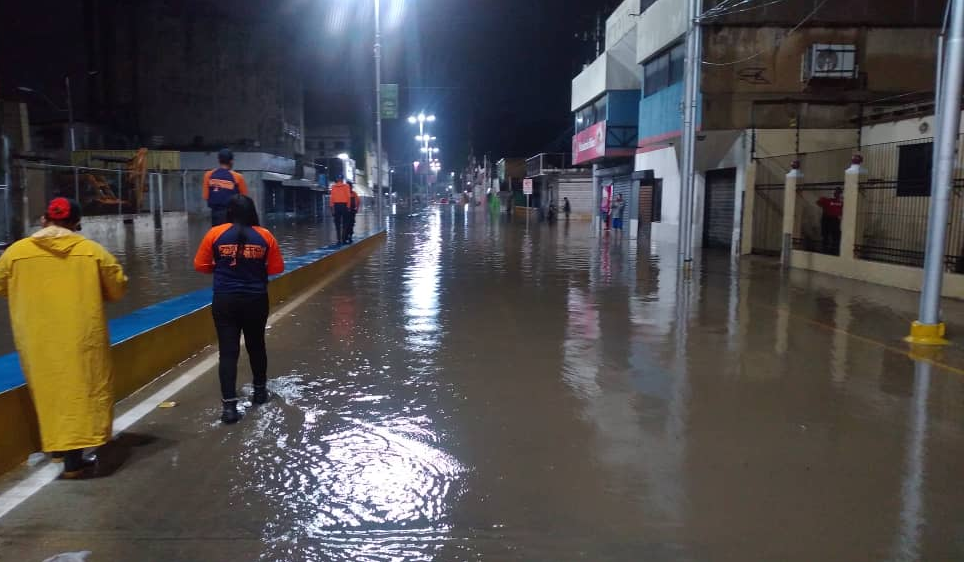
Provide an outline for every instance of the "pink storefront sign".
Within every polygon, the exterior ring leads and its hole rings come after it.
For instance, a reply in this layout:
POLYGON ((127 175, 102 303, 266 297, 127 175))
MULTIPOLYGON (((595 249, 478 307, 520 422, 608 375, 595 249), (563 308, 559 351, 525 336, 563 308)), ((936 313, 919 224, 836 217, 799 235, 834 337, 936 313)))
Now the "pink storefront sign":
POLYGON ((602 121, 593 125, 574 136, 572 142, 573 163, 577 164, 590 161, 604 157, 606 152, 606 122, 602 121))

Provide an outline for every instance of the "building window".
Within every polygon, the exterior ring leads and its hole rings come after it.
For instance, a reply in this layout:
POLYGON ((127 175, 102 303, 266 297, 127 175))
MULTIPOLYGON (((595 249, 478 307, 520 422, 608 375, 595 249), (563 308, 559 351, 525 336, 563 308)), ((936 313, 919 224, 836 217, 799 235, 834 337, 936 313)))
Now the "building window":
POLYGON ((644 97, 647 97, 683 80, 685 52, 684 45, 680 43, 664 51, 644 64, 644 97))
POLYGON ((607 96, 604 95, 594 102, 587 105, 575 112, 575 131, 577 134, 599 122, 606 120, 607 116, 607 96))
POLYGON ((334 149, 337 150, 344 150, 346 147, 346 143, 343 141, 335 141, 334 144, 334 149))
POLYGON ((931 171, 933 142, 911 144, 898 146, 898 177, 896 195, 900 197, 918 197, 931 195, 931 171))

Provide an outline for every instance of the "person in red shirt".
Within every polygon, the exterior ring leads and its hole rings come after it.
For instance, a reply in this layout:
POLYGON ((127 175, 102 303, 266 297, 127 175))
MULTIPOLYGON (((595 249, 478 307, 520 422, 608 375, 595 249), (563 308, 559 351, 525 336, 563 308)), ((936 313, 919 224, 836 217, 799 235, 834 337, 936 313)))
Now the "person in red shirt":
POLYGON ((233 152, 226 148, 220 150, 218 154, 219 167, 206 172, 203 179, 203 198, 207 203, 211 211, 212 227, 227 223, 227 208, 229 203, 235 195, 248 195, 248 190, 244 177, 238 172, 233 171, 233 152))
POLYGON ((821 228, 821 232, 823 252, 828 254, 839 255, 840 248, 841 228, 841 222, 843 207, 842 190, 839 188, 835 188, 832 198, 822 197, 817 201, 817 205, 822 208, 821 228))
POLYGON ((276 240, 268 230, 260 227, 254 202, 246 196, 237 195, 227 204, 227 224, 213 227, 202 240, 194 261, 196 271, 214 275, 212 311, 219 342, 219 374, 223 410, 221 419, 224 424, 231 424, 238 421, 236 384, 241 334, 243 333, 252 371, 254 388, 251 400, 255 405, 267 402, 267 361, 265 334, 269 308, 268 291, 268 277, 284 272, 284 262, 276 240))

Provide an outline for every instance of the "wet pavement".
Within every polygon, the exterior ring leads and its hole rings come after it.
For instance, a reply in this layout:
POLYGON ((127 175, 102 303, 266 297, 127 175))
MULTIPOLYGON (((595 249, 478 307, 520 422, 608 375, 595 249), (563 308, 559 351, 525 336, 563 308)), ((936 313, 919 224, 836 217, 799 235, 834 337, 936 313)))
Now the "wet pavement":
MULTIPOLYGON (((107 305, 108 318, 116 318, 153 304, 210 286, 211 280, 209 276, 196 273, 193 268, 193 258, 199 244, 210 227, 210 219, 205 216, 170 213, 164 216, 161 229, 155 228, 154 218, 143 214, 127 224, 115 217, 91 217, 83 222, 81 234, 99 243, 118 258, 130 280, 128 293, 122 301, 107 305)), ((312 218, 277 215, 263 217, 264 226, 270 229, 277 239, 285 259, 298 256, 335 242, 334 226, 330 217, 325 217, 324 223, 312 218)), ((6 298, 0 300, 0 354, 15 351, 9 324, 6 298)), ((373 228, 374 216, 366 213, 358 216, 357 230, 362 233, 373 228)))
MULTIPOLYGON (((216 375, 212 371, 176 395, 177 408, 153 411, 121 437, 109 455, 127 460, 112 476, 87 482, 54 482, 0 520, 0 560, 33 561, 71 550, 92 550, 92 560, 313 560, 695 560, 944 560, 964 558, 964 489, 956 483, 964 471, 964 356, 959 342, 927 362, 912 362, 900 340, 916 310, 915 294, 796 270, 785 279, 771 261, 705 254, 689 278, 679 277, 673 248, 588 236, 586 225, 530 226, 493 223, 483 216, 446 207, 396 221, 385 245, 270 327, 269 338, 272 402, 250 410, 236 427, 219 425, 216 375)), ((951 334, 964 334, 962 302, 946 302, 951 334)))

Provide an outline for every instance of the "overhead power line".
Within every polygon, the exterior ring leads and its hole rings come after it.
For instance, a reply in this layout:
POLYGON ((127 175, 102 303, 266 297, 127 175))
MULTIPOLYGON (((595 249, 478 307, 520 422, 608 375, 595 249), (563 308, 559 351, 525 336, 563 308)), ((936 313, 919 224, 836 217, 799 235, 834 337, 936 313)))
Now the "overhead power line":
MULTIPOLYGON (((777 48, 788 38, 814 16, 829 0, 822 0, 820 3, 785 35, 776 42, 775 48, 777 48)), ((714 66, 729 66, 743 63, 754 59, 771 49, 763 49, 749 56, 733 61, 723 62, 701 61, 703 65, 714 66)))

